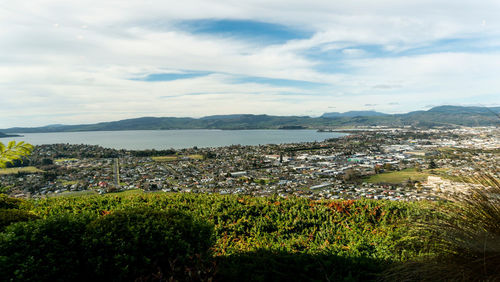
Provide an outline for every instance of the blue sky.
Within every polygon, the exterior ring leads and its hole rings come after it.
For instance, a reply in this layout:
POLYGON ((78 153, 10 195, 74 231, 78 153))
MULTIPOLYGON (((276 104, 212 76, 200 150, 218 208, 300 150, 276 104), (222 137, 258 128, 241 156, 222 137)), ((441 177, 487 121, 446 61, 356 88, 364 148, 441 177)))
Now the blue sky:
POLYGON ((373 110, 394 113, 428 109, 432 105, 477 105, 498 106, 500 102, 500 26, 498 1, 394 1, 301 1, 297 0, 247 1, 225 0, 216 1, 186 0, 176 4, 153 0, 146 5, 141 1, 120 1, 120 6, 108 1, 87 0, 78 2, 57 0, 32 0, 29 5, 19 1, 0 6, 0 128, 23 126, 88 123, 146 116, 187 116, 198 117, 223 114, 318 115, 328 111, 373 110))
POLYGON ((284 25, 266 22, 262 22, 248 19, 202 19, 198 20, 192 20, 182 21, 177 24, 180 29, 195 34, 203 34, 213 36, 218 36, 251 42, 255 44, 265 45, 276 44, 283 44, 290 40, 305 39, 309 38, 315 33, 284 25))

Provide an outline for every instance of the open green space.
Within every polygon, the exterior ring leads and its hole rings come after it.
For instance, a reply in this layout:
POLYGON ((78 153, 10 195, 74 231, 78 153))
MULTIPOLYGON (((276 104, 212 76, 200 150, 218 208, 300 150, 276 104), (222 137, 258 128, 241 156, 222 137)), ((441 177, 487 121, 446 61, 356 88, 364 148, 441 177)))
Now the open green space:
POLYGON ((46 197, 77 197, 93 195, 97 195, 97 192, 94 190, 84 190, 82 191, 65 191, 61 193, 52 193, 46 197))
POLYGON ((410 179, 413 181, 419 181, 421 182, 426 181, 428 176, 435 174, 440 170, 434 170, 434 172, 430 170, 426 170, 418 171, 414 168, 410 168, 399 171, 386 172, 370 176, 365 181, 369 183, 381 183, 398 184, 406 182, 410 179))
POLYGON ((166 162, 175 161, 180 159, 184 157, 195 160, 201 160, 204 158, 203 155, 197 154, 192 154, 191 155, 183 156, 177 155, 159 156, 150 157, 155 161, 160 162, 166 162))
POLYGON ((176 155, 170 155, 168 156, 155 156, 150 158, 154 160, 154 161, 161 162, 163 162, 174 161, 178 159, 178 156, 176 155))
POLYGON ((54 159, 54 162, 58 163, 59 162, 63 162, 76 161, 79 159, 75 158, 57 158, 59 159, 54 159))
POLYGON ((197 154, 191 154, 193 155, 188 155, 188 158, 192 159, 201 160, 204 158, 203 155, 197 154))
POLYGON ((0 175, 12 174, 16 174, 20 172, 23 173, 34 173, 43 172, 43 171, 35 167, 31 166, 26 166, 28 167, 24 167, 8 168, 0 169, 0 175))

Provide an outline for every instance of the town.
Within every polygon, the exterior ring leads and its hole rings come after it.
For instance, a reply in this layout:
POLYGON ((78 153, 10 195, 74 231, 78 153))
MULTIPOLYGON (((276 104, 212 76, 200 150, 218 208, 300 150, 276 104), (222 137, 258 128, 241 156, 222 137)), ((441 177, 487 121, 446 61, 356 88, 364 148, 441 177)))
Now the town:
POLYGON ((223 147, 135 151, 107 149, 98 146, 59 144, 36 146, 32 155, 21 163, 0 173, 0 188, 15 197, 43 197, 61 195, 77 195, 81 193, 109 193, 139 189, 150 192, 202 193, 234 194, 261 196, 277 195, 306 197, 312 199, 353 199, 364 198, 402 201, 435 200, 448 193, 463 191, 474 184, 463 176, 486 170, 497 175, 500 161, 500 129, 493 127, 429 129, 374 127, 346 131, 349 135, 320 142, 253 146, 236 145, 223 147))

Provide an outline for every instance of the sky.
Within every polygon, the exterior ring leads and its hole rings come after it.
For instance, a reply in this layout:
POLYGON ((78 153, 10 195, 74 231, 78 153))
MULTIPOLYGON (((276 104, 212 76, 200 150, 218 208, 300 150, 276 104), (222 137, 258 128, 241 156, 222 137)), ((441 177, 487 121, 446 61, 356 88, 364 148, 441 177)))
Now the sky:
POLYGON ((389 113, 399 113, 427 109, 439 105, 466 105, 499 106, 500 100, 500 0, 469 1, 455 0, 354 0, 350 1, 312 0, 186 0, 96 1, 18 0, 0 3, 0 128, 57 124, 76 124, 100 122, 147 116, 170 117, 200 117, 210 115, 246 113, 253 114, 318 116, 326 112, 343 112, 353 110, 374 110, 389 113))

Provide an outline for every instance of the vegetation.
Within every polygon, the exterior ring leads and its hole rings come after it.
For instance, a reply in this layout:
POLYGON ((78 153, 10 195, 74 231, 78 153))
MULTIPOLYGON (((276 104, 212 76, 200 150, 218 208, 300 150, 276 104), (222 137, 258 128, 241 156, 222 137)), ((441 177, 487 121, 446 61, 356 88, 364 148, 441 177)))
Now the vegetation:
POLYGON ((409 168, 400 171, 396 171, 377 174, 373 175, 366 179, 366 182, 373 183, 399 184, 409 180, 424 182, 430 174, 430 171, 424 170, 426 171, 419 171, 414 168, 409 168))
POLYGON ((180 155, 175 155, 157 156, 150 157, 155 161, 160 162, 164 162, 175 161, 179 159, 180 158, 186 157, 187 158, 196 160, 200 160, 204 159, 204 156, 199 154, 193 154, 191 155, 184 156, 180 155))
POLYGON ((154 161, 163 162, 174 161, 178 159, 178 156, 176 155, 171 155, 169 156, 159 156, 151 157, 154 161))
POLYGON ((22 160, 22 158, 28 155, 33 151, 34 147, 33 145, 21 141, 17 143, 15 141, 11 141, 6 145, 0 142, 0 168, 5 168, 7 164, 11 163, 15 160, 22 160))
MULTIPOLYGON (((0 237, 0 252, 2 262, 10 262, 4 276, 16 280, 22 277, 49 278, 32 276, 40 272, 62 275, 60 271, 66 267, 71 271, 82 272, 90 267, 97 276, 91 279, 118 280, 158 276, 183 280, 212 278, 223 281, 245 280, 250 281, 270 279, 278 281, 303 280, 337 280, 341 277, 358 280, 373 279, 393 262, 400 262, 419 257, 425 241, 405 245, 408 228, 404 223, 419 217, 433 216, 425 204, 362 200, 354 201, 313 201, 301 198, 265 198, 188 194, 141 193, 127 194, 119 193, 114 195, 50 198, 27 202, 23 209, 38 216, 40 220, 12 224, 0 237), (79 261, 74 257, 51 261, 52 256, 61 251, 60 246, 68 244, 75 247, 66 255, 79 257, 97 264, 79 261), (55 269, 50 270, 42 268, 41 261, 49 261, 55 269), (20 260, 27 257, 33 258, 30 269, 20 260), (113 278, 110 273, 122 273, 120 277, 113 278), (72 228, 61 227, 66 224, 72 228), (56 234, 55 230, 63 230, 56 234)), ((88 277, 86 273, 81 273, 79 277, 88 277)), ((75 277, 60 276, 71 280, 75 277)))
POLYGON ((475 189, 468 195, 455 196, 449 199, 454 203, 442 207, 436 220, 430 221, 421 221, 413 226, 412 232, 417 238, 425 233, 432 241, 437 251, 435 256, 424 257, 396 266, 386 273, 388 280, 415 280, 428 281, 432 280, 451 281, 496 281, 500 279, 500 203, 498 195, 500 195, 500 183, 494 175, 484 174, 473 182, 489 184, 487 189, 475 189))
POLYGON ((147 117, 94 124, 59 126, 50 126, 35 128, 17 128, 1 130, 5 132, 61 132, 84 131, 123 130, 133 130, 180 129, 267 129, 292 128, 306 128, 378 125, 396 126, 411 125, 423 127, 442 126, 454 126, 458 125, 473 126, 498 125, 498 118, 495 114, 500 108, 440 106, 426 111, 417 111, 404 114, 384 115, 373 115, 373 113, 362 113, 352 116, 347 115, 330 117, 326 116, 315 118, 304 116, 285 116, 251 115, 250 114, 209 116, 198 119, 193 118, 155 117, 147 117))
POLYGON ((75 161, 79 160, 76 158, 56 158, 58 159, 54 159, 53 162, 59 163, 62 162, 75 161))
POLYGON ((13 137, 19 137, 20 135, 11 134, 7 134, 0 132, 0 138, 13 137))
POLYGON ((100 217, 87 226, 85 245, 88 250, 90 261, 96 280, 106 280, 129 281, 139 277, 159 273, 167 277, 174 275, 178 272, 183 272, 193 265, 194 256, 206 257, 212 244, 212 227, 208 224, 198 221, 194 221, 191 216, 179 211, 173 210, 162 211, 149 208, 133 208, 113 212, 106 216, 100 217))
POLYGON ((8 174, 27 173, 32 173, 43 172, 43 171, 33 166, 28 166, 26 167, 5 168, 0 168, 0 175, 4 174, 8 174))
POLYGON ((499 181, 493 176, 489 176, 477 183, 487 183, 490 188, 483 191, 474 191, 471 195, 452 198, 450 202, 400 202, 364 200, 330 200, 314 201, 302 198, 232 196, 174 193, 146 193, 138 191, 101 195, 58 197, 26 201, 1 196, 0 201, 0 216, 3 230, 0 234, 0 274, 6 281, 29 280, 43 281, 52 280, 143 281, 170 280, 193 281, 205 280, 226 281, 284 281, 379 280, 474 280, 493 281, 499 279, 500 237, 499 181), (11 217, 15 220, 2 220, 11 217))
POLYGON ((24 201, 6 196, 7 195, 0 194, 0 231, 2 231, 8 226, 14 223, 19 222, 32 220, 38 218, 37 216, 30 212, 24 209, 25 205, 24 201))

